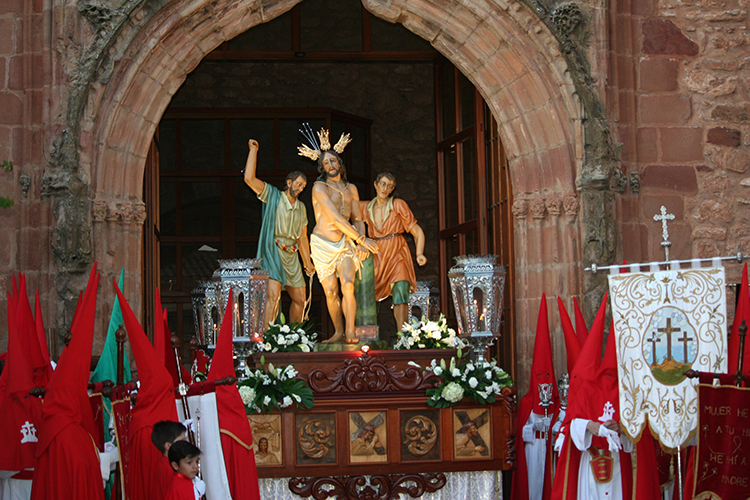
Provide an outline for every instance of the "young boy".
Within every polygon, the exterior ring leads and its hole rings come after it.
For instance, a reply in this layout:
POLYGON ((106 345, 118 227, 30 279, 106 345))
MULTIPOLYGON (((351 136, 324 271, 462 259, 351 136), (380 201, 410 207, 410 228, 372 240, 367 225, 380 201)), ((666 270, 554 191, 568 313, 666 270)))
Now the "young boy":
POLYGON ((200 455, 200 450, 190 442, 182 440, 183 441, 176 441, 169 447, 168 456, 171 466, 174 471, 173 479, 167 494, 164 500, 200 500, 205 492, 205 483, 197 477, 199 471, 200 455))
POLYGON ((168 451, 172 444, 177 441, 182 441, 186 440, 186 430, 183 424, 174 421, 164 420, 153 425, 151 437, 152 442, 163 456, 167 457, 168 451))

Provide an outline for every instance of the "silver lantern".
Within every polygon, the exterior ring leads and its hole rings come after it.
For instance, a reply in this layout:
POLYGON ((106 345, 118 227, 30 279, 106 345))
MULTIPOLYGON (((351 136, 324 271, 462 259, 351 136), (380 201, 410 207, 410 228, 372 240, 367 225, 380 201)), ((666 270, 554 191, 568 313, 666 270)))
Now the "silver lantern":
POLYGON ((470 255, 454 257, 456 263, 448 272, 460 337, 471 337, 473 343, 473 358, 478 359, 483 358, 487 348, 500 333, 506 272, 505 267, 496 264, 497 255, 470 255))
POLYGON ((220 269, 218 271, 222 311, 226 310, 230 288, 233 296, 231 305, 233 340, 236 356, 240 362, 240 366, 244 368, 245 361, 251 350, 250 342, 260 342, 265 328, 265 311, 268 293, 269 272, 261 267, 262 258, 256 259, 239 259, 219 260, 220 269))
POLYGON ((416 291, 410 294, 409 303, 408 320, 410 324, 413 318, 420 320, 423 315, 429 320, 436 320, 438 315, 439 291, 434 285, 434 280, 417 280, 416 285, 416 291), (415 309, 418 311, 415 315, 415 309))
POLYGON ((201 345, 209 346, 212 348, 215 346, 216 338, 221 322, 223 312, 220 307, 219 294, 217 283, 210 281, 199 281, 197 286, 193 289, 191 294, 196 335, 201 345))

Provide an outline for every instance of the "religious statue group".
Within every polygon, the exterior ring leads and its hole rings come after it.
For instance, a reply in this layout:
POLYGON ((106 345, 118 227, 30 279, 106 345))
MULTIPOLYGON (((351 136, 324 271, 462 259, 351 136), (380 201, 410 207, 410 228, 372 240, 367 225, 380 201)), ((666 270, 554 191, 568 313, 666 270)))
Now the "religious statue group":
POLYGON ((322 130, 315 136, 309 130, 306 136, 311 145, 299 146, 299 154, 317 162, 319 175, 312 188, 312 203, 316 223, 308 240, 307 209, 298 198, 308 183, 305 174, 295 170, 286 177, 286 186, 282 191, 256 177, 259 143, 250 138, 244 180, 263 203, 262 224, 257 253, 270 275, 266 319, 268 325, 278 317, 281 291, 286 290, 292 300, 288 318, 293 322, 301 322, 304 315, 306 292, 304 273, 310 276, 316 273, 324 291, 328 310, 334 326, 334 334, 327 342, 358 342, 355 331, 355 320, 357 308, 355 293, 355 278, 362 263, 371 253, 374 257, 375 294, 378 302, 392 296, 394 316, 398 329, 407 321, 409 296, 416 288, 416 277, 410 251, 403 234, 410 233, 414 236, 417 262, 421 267, 427 262, 424 255, 425 235, 405 201, 391 197, 397 182, 391 173, 380 173, 375 180, 376 199, 361 202, 356 186, 347 181, 346 170, 340 155, 350 141, 349 134, 343 134, 338 142, 331 148, 328 131, 322 130))

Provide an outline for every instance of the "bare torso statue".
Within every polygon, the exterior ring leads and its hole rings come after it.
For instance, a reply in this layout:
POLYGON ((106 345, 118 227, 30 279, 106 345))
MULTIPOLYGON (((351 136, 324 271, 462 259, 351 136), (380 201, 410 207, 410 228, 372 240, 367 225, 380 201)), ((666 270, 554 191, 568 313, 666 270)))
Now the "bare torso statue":
POLYGON ((336 333, 327 342, 336 342, 344 340, 348 342, 357 342, 355 330, 356 300, 354 294, 354 281, 360 262, 368 256, 370 252, 377 252, 378 248, 374 241, 365 237, 365 228, 359 203, 359 196, 356 186, 347 182, 344 173, 344 167, 338 155, 332 151, 323 151, 319 159, 319 170, 322 174, 312 187, 312 201, 316 224, 310 239, 311 252, 316 271, 325 293, 328 308, 336 333), (339 282, 341 291, 341 298, 339 294, 339 282))

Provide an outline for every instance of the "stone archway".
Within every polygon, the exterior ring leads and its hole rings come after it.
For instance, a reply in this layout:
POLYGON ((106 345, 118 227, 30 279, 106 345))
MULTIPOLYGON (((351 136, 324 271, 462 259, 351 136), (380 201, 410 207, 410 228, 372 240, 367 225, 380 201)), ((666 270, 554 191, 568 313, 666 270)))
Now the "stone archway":
MULTIPOLYGON (((580 266, 583 256, 579 204, 575 181, 583 163, 584 135, 575 85, 566 72, 567 64, 549 30, 524 3, 474 0, 439 2, 432 0, 363 0, 365 7, 378 17, 398 23, 427 40, 457 66, 479 89, 500 125, 500 134, 509 158, 514 198, 516 260, 517 352, 522 373, 530 364, 536 315, 541 294, 579 295, 583 289, 580 266)), ((131 273, 140 271, 143 206, 140 196, 147 150, 163 112, 189 72, 215 47, 256 25, 270 20, 292 8, 298 1, 174 0, 155 12, 147 12, 144 5, 130 16, 143 25, 127 27, 113 47, 119 56, 106 83, 92 84, 80 131, 80 167, 90 173, 91 185, 94 255, 108 274, 124 265, 131 273)))

